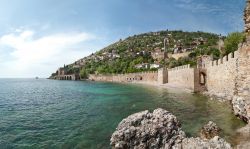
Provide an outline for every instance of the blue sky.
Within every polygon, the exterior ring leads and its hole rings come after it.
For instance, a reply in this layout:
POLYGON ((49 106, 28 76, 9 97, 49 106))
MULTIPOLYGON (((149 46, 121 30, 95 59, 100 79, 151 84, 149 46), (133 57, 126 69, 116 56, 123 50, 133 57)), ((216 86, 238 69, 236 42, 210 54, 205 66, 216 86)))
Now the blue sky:
POLYGON ((243 23, 242 19, 245 0, 104 0, 24 0, 0 0, 0 68, 0 77, 35 77, 33 76, 47 77, 60 66, 70 63, 104 47, 113 42, 131 35, 145 32, 171 29, 169 30, 203 31, 226 35, 230 32, 243 30, 243 23))

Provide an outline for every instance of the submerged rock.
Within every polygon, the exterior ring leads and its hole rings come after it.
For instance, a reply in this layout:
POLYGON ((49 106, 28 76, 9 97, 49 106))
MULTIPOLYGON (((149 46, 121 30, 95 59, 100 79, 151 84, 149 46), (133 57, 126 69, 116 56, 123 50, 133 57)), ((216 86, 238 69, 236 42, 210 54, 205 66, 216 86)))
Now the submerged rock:
POLYGON ((212 136, 216 135, 220 130, 218 126, 214 123, 210 122, 203 127, 204 131, 207 137, 213 139, 189 138, 185 138, 185 133, 181 129, 181 124, 174 115, 167 111, 162 109, 155 109, 152 114, 148 111, 145 111, 134 114, 121 121, 116 130, 113 134, 111 138, 111 145, 113 149, 195 149, 206 149, 204 148, 211 149, 231 149, 231 145, 221 138, 217 136, 213 137, 212 136))
POLYGON ((211 139, 216 136, 218 136, 221 130, 214 122, 210 121, 205 125, 203 126, 200 133, 200 137, 203 139, 211 139))
POLYGON ((181 124, 174 115, 167 111, 162 109, 155 109, 152 114, 148 111, 145 111, 134 114, 125 119, 118 125, 117 130, 113 134, 111 138, 111 146, 116 149, 133 148, 143 149, 146 148, 160 148, 169 149, 176 144, 181 142, 185 137, 185 133, 180 128, 181 124))

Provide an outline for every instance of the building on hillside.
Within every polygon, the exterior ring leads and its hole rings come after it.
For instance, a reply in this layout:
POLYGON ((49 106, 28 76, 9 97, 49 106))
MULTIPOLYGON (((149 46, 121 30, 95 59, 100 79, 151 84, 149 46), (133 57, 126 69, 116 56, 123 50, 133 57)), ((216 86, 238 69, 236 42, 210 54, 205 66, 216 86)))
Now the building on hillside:
POLYGON ((182 47, 180 46, 177 47, 173 49, 173 54, 182 53, 182 47))
POLYGON ((150 69, 150 64, 146 63, 141 63, 143 64, 139 64, 135 65, 135 68, 140 69, 150 69))
POLYGON ((157 60, 159 62, 167 58, 167 52, 166 52, 163 50, 159 48, 157 48, 152 52, 151 53, 151 57, 152 55, 153 59, 157 60))
POLYGON ((65 70, 66 69, 62 67, 58 69, 57 72, 58 75, 65 75, 66 74, 65 70))
POLYGON ((74 63, 73 68, 81 68, 81 66, 79 65, 75 65, 74 63))
POLYGON ((156 68, 160 68, 160 65, 158 64, 150 64, 150 69, 154 68, 158 69, 156 68))
POLYGON ((204 38, 200 37, 199 38, 195 38, 193 42, 190 44, 194 46, 204 45, 206 42, 206 40, 204 38))

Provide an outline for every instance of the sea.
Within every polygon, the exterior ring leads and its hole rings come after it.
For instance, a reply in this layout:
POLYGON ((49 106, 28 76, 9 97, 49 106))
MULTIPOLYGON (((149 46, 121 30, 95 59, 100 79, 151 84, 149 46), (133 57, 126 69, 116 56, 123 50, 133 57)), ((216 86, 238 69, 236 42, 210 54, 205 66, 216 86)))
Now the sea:
POLYGON ((182 129, 186 132, 186 136, 197 137, 202 126, 212 119, 222 130, 221 136, 234 145, 234 139, 236 135, 235 131, 245 124, 234 116, 230 105, 209 99, 202 95, 189 93, 176 89, 168 89, 159 87, 134 84, 126 84, 84 81, 63 81, 43 79, 0 79, 0 149, 69 149, 73 148, 78 149, 110 149, 110 138, 112 134, 121 120, 134 113, 146 110, 152 111, 157 108, 162 108, 171 112, 175 115, 182 124, 182 129))

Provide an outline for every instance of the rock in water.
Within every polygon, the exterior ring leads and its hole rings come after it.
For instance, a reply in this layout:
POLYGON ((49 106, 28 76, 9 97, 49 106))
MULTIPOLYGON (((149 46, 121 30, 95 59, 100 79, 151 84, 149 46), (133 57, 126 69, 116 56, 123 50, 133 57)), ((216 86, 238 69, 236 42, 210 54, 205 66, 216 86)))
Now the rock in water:
POLYGON ((111 138, 111 144, 112 148, 118 149, 131 148, 143 149, 148 148, 153 148, 158 149, 160 148, 169 149, 176 144, 180 143, 185 136, 185 133, 180 129, 181 124, 174 115, 167 111, 162 109, 155 109, 152 114, 149 111, 145 111, 134 114, 125 119, 118 125, 117 130, 113 134, 111 138))
POLYGON ((218 136, 221 130, 214 122, 210 121, 205 125, 203 126, 200 133, 200 137, 203 139, 211 139, 215 137, 216 136, 218 136))
POLYGON ((213 138, 211 139, 191 138, 185 138, 185 133, 181 129, 181 124, 174 115, 167 111, 162 109, 155 109, 151 114, 149 111, 145 111, 134 114, 121 121, 116 130, 113 134, 111 138, 111 145, 113 149, 231 149, 231 145, 221 138, 217 136, 213 137, 212 136, 216 135, 220 130, 218 126, 214 123, 210 122, 203 127, 204 132, 208 138, 213 138))

